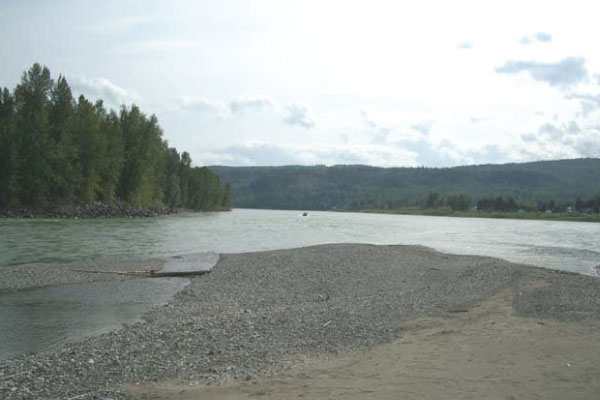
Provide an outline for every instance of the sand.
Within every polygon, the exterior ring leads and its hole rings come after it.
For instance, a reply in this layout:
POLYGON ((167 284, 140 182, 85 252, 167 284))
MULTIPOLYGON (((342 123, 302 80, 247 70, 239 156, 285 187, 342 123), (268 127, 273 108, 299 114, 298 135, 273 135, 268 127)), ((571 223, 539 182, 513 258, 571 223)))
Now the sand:
MULTIPOLYGON (((517 264, 488 257, 450 255, 415 246, 378 246, 359 244, 337 244, 253 253, 223 255, 210 274, 190 278, 190 283, 167 304, 151 309, 140 323, 130 324, 117 331, 69 344, 58 350, 18 356, 0 362, 0 398, 9 400, 34 399, 176 399, 388 399, 600 399, 600 280, 593 277, 517 264)), ((5 273, 12 278, 6 290, 59 283, 49 274, 35 274, 35 268, 20 267, 20 273, 5 273)), ((89 277, 67 274, 75 283, 89 277)), ((98 264, 100 270, 114 266, 98 264)))
MULTIPOLYGON (((377 346, 367 351, 336 358, 310 358, 297 362, 289 371, 266 378, 212 385, 191 386, 187 384, 165 383, 149 385, 125 385, 126 389, 135 397, 142 399, 202 400, 275 399, 309 398, 314 399, 588 399, 600 397, 600 331, 596 322, 562 322, 557 320, 521 317, 514 314, 513 303, 521 288, 512 288, 463 312, 450 313, 442 318, 419 318, 404 324, 402 337, 390 343, 377 346)), ((539 282, 526 285, 545 285, 539 282)))

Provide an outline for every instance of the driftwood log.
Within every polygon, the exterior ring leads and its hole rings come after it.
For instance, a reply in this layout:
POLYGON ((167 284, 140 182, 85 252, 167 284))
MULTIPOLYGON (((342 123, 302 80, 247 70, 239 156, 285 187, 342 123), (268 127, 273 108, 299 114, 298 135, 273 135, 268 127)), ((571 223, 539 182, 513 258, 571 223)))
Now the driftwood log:
POLYGON ((130 276, 149 277, 176 277, 195 276, 207 274, 210 270, 182 271, 170 271, 152 270, 130 271, 101 271, 87 270, 73 269, 70 271, 77 272, 90 273, 111 274, 126 275, 130 276))

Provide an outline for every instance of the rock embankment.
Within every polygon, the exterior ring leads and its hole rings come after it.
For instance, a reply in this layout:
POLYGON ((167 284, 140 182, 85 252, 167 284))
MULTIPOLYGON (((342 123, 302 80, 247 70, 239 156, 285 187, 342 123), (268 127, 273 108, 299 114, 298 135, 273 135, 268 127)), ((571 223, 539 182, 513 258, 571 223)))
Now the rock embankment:
POLYGON ((278 372, 306 357, 337 355, 369 348, 402 336, 404 327, 410 320, 425 316, 445 316, 464 311, 503 291, 516 288, 515 309, 518 314, 531 317, 575 320, 579 323, 597 323, 600 319, 600 282, 595 278, 515 264, 496 259, 470 256, 450 256, 421 247, 354 245, 318 246, 298 249, 234 255, 223 255, 211 274, 191 279, 191 283, 175 297, 174 301, 145 315, 145 322, 128 326, 122 330, 69 345, 61 351, 22 356, 0 363, 0 399, 72 398, 125 399, 132 397, 121 388, 123 383, 152 382, 169 380, 206 383, 231 379, 250 380, 257 376, 278 372))
POLYGON ((35 209, 24 207, 19 207, 10 209, 0 210, 0 217, 13 218, 126 218, 149 217, 175 213, 176 210, 162 204, 151 205, 139 207, 135 207, 125 202, 119 201, 110 204, 99 202, 82 205, 67 205, 46 207, 46 208, 35 209))

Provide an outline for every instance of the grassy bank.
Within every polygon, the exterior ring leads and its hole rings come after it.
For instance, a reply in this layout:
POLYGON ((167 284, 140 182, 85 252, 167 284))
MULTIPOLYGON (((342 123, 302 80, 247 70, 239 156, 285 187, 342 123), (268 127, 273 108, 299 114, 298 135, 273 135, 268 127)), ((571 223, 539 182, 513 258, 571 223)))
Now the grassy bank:
POLYGON ((452 217, 479 218, 493 218, 516 219, 539 220, 571 221, 580 222, 600 222, 600 214, 592 214, 556 213, 528 212, 510 212, 488 211, 455 211, 449 208, 424 209, 414 208, 403 208, 401 209, 388 210, 370 209, 362 210, 359 212, 405 215, 445 216, 452 217))

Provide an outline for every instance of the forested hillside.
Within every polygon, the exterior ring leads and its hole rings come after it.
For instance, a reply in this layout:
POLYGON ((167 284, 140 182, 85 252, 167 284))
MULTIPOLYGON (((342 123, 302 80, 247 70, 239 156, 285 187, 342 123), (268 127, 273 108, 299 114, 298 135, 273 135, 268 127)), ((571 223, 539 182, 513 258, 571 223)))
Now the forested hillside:
POLYGON ((450 168, 381 168, 358 165, 336 166, 231 167, 215 166, 210 168, 225 181, 233 185, 234 207, 254 208, 331 210, 392 209, 422 205, 433 197, 446 199, 463 195, 462 199, 467 199, 470 206, 475 206, 479 199, 501 197, 510 198, 521 204, 536 206, 540 202, 560 204, 574 204, 577 197, 588 199, 600 194, 600 159, 574 159, 516 164, 469 166, 450 168))
POLYGON ((65 77, 61 76, 54 82, 48 69, 36 63, 25 73, 12 93, 6 88, 0 88, 0 211, 22 207, 37 209, 44 207, 101 202, 105 204, 123 201, 135 207, 157 204, 201 210, 212 210, 229 208, 231 199, 230 186, 221 184, 219 177, 207 168, 191 167, 192 160, 187 152, 180 153, 162 138, 162 130, 155 115, 147 116, 136 106, 122 107, 118 112, 106 109, 101 100, 93 103, 82 96, 75 100, 65 77))

